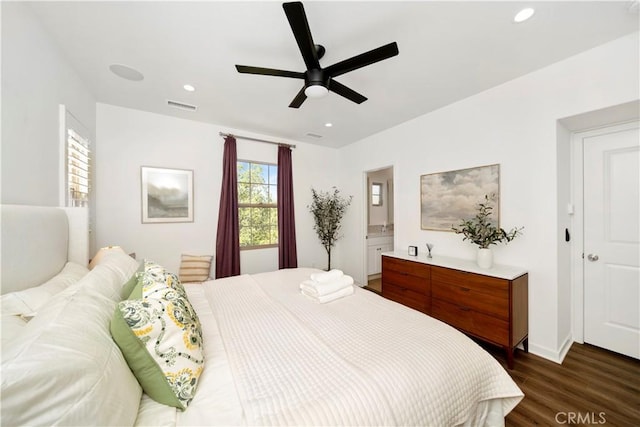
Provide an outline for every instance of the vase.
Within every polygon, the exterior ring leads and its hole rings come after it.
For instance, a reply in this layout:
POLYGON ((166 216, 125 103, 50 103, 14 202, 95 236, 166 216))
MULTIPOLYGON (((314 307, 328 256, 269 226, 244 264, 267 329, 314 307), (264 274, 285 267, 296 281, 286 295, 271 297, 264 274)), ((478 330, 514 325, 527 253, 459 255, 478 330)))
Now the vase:
POLYGON ((479 248, 477 255, 477 263, 480 268, 486 269, 490 269, 493 264, 493 254, 491 248, 479 248))

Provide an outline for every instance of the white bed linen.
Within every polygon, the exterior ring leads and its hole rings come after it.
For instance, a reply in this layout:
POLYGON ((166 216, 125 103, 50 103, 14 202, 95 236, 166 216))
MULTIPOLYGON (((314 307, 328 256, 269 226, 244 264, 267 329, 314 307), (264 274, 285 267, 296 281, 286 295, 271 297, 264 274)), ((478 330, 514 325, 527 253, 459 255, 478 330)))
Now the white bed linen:
POLYGON ((199 283, 185 283, 184 286, 190 302, 197 313, 202 327, 205 359, 205 368, 199 379, 196 395, 187 410, 182 412, 173 407, 167 406, 154 401, 147 396, 143 395, 136 424, 138 426, 168 427, 177 425, 184 426, 233 426, 244 425, 243 411, 235 390, 235 386, 215 317, 204 293, 204 287, 199 283))
POLYGON ((168 407, 149 409, 155 402, 143 402, 137 425, 157 425, 160 420, 177 425, 503 425, 503 418, 522 398, 522 393, 501 366, 487 353, 461 333, 441 322, 358 288, 354 295, 325 304, 316 304, 299 293, 298 284, 318 269, 290 269, 250 276, 246 275, 187 286, 188 295, 202 322, 207 363, 194 400, 186 411, 180 412, 168 407), (145 411, 154 416, 144 418, 145 411))

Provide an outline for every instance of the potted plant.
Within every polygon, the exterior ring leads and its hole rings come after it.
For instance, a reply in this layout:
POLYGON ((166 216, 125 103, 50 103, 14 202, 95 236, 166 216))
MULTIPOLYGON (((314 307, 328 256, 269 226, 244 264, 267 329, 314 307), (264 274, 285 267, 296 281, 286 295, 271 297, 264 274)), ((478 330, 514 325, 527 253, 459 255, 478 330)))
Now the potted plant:
POLYGON ((314 228, 323 246, 327 252, 328 258, 328 266, 327 270, 331 270, 331 250, 335 243, 341 236, 339 235, 340 227, 340 222, 352 200, 352 196, 345 198, 340 195, 340 191, 335 187, 333 187, 333 193, 321 191, 319 192, 312 188, 312 204, 308 207, 314 218, 315 223, 314 228))
POLYGON ((463 219, 461 223, 456 227, 452 227, 453 232, 464 235, 463 241, 468 240, 479 246, 477 261, 480 268, 491 268, 493 261, 493 257, 490 246, 501 242, 508 243, 521 234, 524 227, 514 227, 508 232, 494 225, 491 218, 493 210, 492 204, 495 200, 495 193, 490 196, 486 195, 484 201, 477 204, 477 213, 472 219, 463 219))

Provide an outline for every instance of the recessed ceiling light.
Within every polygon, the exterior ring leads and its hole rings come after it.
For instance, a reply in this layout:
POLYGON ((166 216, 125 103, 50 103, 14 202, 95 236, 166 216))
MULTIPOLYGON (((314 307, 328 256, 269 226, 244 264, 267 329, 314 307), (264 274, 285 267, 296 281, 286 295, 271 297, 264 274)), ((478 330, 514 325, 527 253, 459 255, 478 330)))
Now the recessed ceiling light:
POLYGON ((332 123, 328 122, 326 124, 325 122, 325 127, 332 127, 333 125, 332 123))
POLYGON ((131 67, 125 65, 119 64, 113 64, 108 67, 113 73, 122 78, 132 81, 140 81, 144 79, 143 74, 137 70, 131 67))
POLYGON ((523 22, 529 19, 535 14, 535 10, 532 8, 525 8, 520 11, 516 14, 514 18, 514 22, 519 23, 523 22))
POLYGON ((183 87, 185 91, 191 92, 195 91, 195 87, 189 84, 185 84, 183 87))

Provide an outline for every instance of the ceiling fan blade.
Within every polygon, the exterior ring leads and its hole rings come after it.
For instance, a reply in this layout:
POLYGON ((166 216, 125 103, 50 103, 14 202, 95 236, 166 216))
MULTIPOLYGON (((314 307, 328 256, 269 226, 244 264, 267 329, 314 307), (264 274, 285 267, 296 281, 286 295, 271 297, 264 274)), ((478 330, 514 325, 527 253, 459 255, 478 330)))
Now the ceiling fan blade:
POLYGON ((328 87, 329 90, 346 98, 358 104, 360 104, 368 99, 357 92, 342 84, 334 80, 330 80, 328 87))
POLYGON ((291 2, 289 3, 284 3, 283 7, 301 53, 306 66, 308 70, 320 68, 317 51, 314 43, 303 6, 301 2, 291 2))
POLYGON ((303 86, 296 96, 292 101, 289 106, 291 108, 299 108, 302 104, 307 98, 306 94, 305 93, 306 86, 303 86))
POLYGON ((304 79, 304 73, 282 70, 266 68, 240 65, 236 65, 236 68, 239 73, 266 75, 284 77, 296 78, 300 79, 304 79))
POLYGON ((336 77, 346 73, 372 64, 389 58, 398 55, 399 52, 396 41, 364 53, 334 64, 328 67, 324 70, 326 75, 330 77, 336 77))

